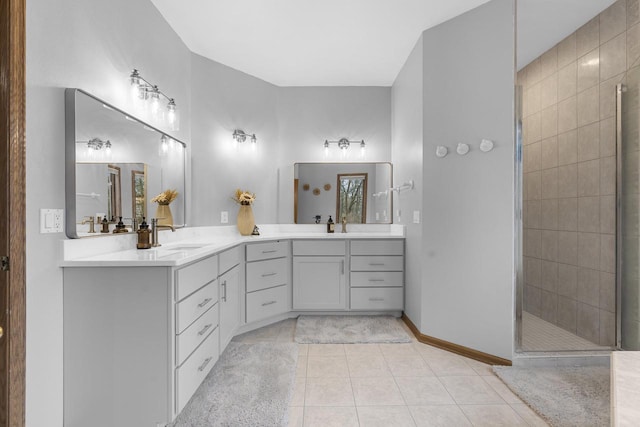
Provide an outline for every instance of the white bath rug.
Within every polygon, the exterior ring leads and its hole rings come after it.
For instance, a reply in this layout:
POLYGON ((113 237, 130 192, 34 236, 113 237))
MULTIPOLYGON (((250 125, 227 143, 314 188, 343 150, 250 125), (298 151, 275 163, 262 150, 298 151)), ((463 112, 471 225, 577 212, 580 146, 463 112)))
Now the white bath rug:
POLYGON ((397 318, 390 316, 300 316, 296 324, 295 341, 299 343, 341 344, 370 343, 409 343, 411 339, 397 318))
POLYGON ((494 371, 502 381, 528 405, 553 427, 602 427, 609 426, 610 412, 610 389, 609 385, 610 377, 609 368, 600 366, 572 367, 557 367, 551 368, 535 367, 527 368, 494 366, 494 371))
POLYGON ((182 412, 171 427, 191 427, 216 426, 223 427, 288 426, 288 406, 293 390, 298 354, 298 345, 294 343, 245 343, 231 342, 225 350, 218 361, 182 412))

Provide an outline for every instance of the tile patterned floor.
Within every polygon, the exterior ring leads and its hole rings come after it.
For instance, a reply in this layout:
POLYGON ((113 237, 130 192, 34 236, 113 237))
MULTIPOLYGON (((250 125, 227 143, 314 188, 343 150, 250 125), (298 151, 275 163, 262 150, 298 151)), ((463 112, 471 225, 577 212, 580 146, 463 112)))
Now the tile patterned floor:
MULTIPOLYGON (((383 427, 470 426, 529 426, 536 427, 548 425, 512 393, 493 373, 488 365, 414 341, 406 344, 300 344, 295 386, 290 406, 289 427, 322 427, 379 426, 383 427)), ((295 328, 295 320, 291 319, 233 338, 243 342, 292 341, 295 328)))
POLYGON ((522 348, 525 351, 545 351, 596 350, 607 350, 611 347, 601 346, 591 342, 525 311, 524 310, 522 319, 523 325, 522 339, 523 337, 522 348))

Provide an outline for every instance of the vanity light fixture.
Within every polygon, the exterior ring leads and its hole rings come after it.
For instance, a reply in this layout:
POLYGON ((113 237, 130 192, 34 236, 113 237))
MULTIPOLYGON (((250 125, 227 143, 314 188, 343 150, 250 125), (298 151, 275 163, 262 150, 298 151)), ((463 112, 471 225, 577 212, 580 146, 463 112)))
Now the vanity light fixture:
POLYGON ((137 69, 133 69, 129 77, 131 86, 132 96, 142 100, 149 102, 149 108, 153 117, 157 119, 163 119, 170 130, 178 130, 179 126, 178 120, 177 107, 174 98, 170 97, 160 90, 158 86, 151 83, 147 80, 143 78, 137 69), (166 108, 166 113, 162 114, 160 106, 163 97, 167 101, 166 108))
POLYGON ((167 136, 163 134, 160 139, 160 149, 161 153, 167 153, 169 148, 169 145, 167 136))
POLYGON ((336 141, 326 140, 325 139, 324 145, 325 149, 328 149, 330 144, 337 144, 340 149, 342 150, 346 150, 350 147, 351 143, 355 143, 353 144, 359 143, 361 149, 364 149, 366 145, 364 140, 357 141, 353 141, 343 137, 336 141))
POLYGON ((88 150, 99 151, 104 148, 106 153, 110 154, 112 143, 108 140, 103 140, 97 137, 91 139, 87 141, 75 141, 78 143, 82 143, 86 144, 88 150))
POLYGON ((251 143, 255 144, 257 143, 257 139, 255 134, 249 134, 240 129, 235 129, 233 132, 233 138, 236 142, 241 143, 246 141, 247 137, 251 137, 250 138, 251 143))

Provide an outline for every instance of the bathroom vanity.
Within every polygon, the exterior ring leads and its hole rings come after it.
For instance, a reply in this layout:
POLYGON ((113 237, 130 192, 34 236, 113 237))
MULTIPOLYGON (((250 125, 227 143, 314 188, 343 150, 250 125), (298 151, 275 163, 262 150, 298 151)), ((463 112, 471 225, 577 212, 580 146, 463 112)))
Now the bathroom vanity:
POLYGON ((369 231, 340 234, 324 234, 323 225, 261 226, 263 236, 240 237, 232 227, 185 228, 174 233, 161 232, 163 246, 149 250, 132 250, 134 236, 118 236, 111 239, 64 240, 64 410, 66 426, 164 426, 175 419, 214 365, 234 335, 304 313, 329 314, 401 314, 404 306, 404 229, 391 225, 361 226, 369 231))

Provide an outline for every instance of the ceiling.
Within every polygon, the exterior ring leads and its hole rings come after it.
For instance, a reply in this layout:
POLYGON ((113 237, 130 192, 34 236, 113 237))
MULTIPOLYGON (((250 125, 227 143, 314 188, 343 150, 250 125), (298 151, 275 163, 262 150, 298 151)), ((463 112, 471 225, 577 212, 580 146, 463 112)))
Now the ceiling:
MULTIPOLYGON (((194 0, 187 2, 172 0, 151 0, 172 27, 193 52, 254 76, 279 86, 391 86, 400 70, 423 31, 487 2, 483 0, 326 0, 321 1, 301 0, 236 0, 232 1, 194 0)), ((518 68, 523 66, 571 33, 614 1, 612 0, 518 0, 518 68)))

